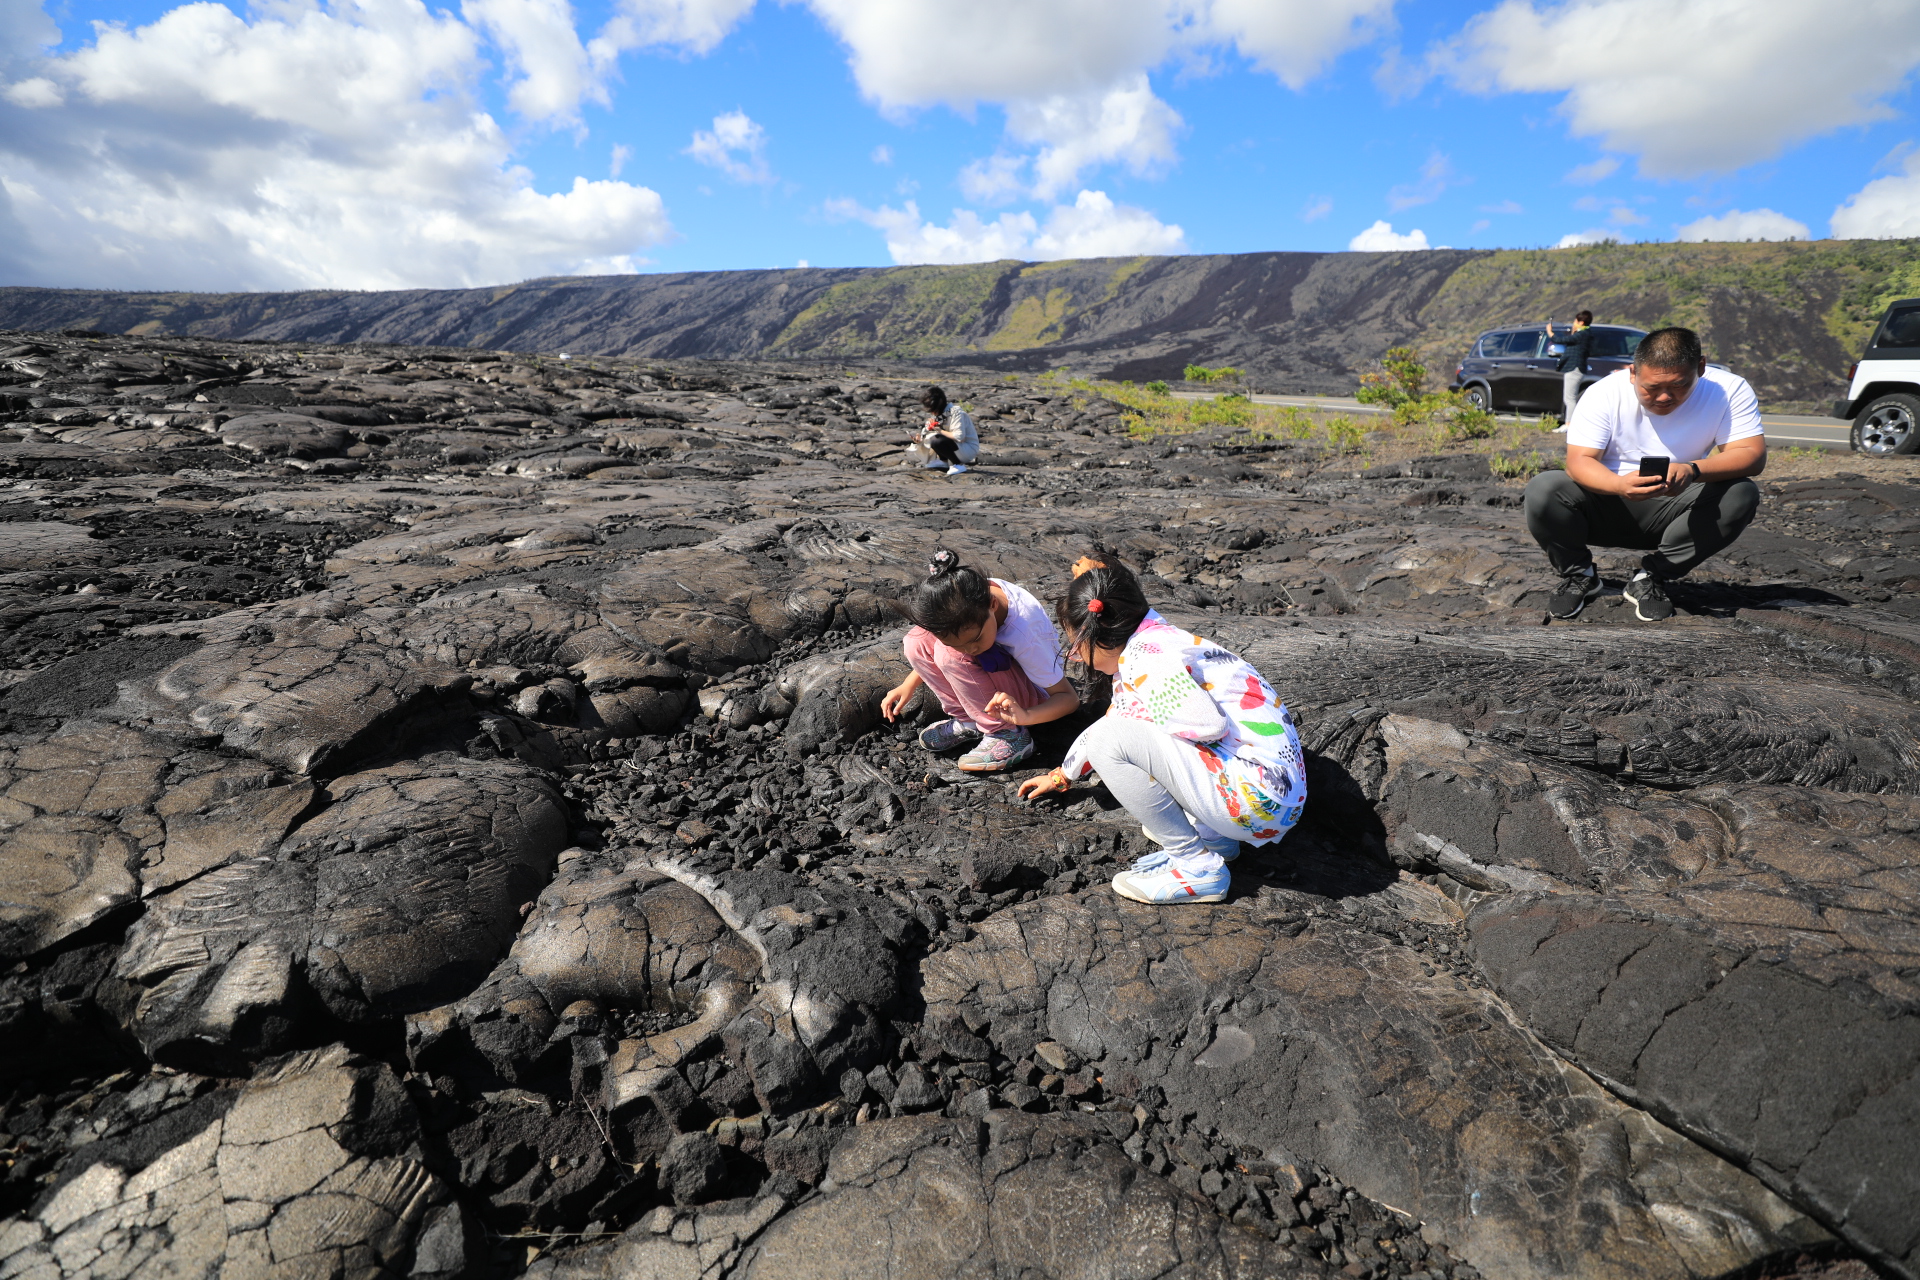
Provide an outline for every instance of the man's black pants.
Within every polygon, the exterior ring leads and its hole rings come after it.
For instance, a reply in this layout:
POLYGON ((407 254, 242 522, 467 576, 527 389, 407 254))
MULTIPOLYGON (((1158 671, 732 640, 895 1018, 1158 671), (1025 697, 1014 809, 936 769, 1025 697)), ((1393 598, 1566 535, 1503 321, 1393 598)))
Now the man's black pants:
POLYGON ((1760 494, 1750 478, 1694 484, 1677 495, 1637 501, 1586 490, 1561 470, 1539 473, 1526 488, 1524 504, 1527 526, 1558 573, 1592 564, 1589 545, 1650 551, 1641 564, 1653 576, 1667 580, 1679 577, 1734 542, 1756 515, 1760 494))

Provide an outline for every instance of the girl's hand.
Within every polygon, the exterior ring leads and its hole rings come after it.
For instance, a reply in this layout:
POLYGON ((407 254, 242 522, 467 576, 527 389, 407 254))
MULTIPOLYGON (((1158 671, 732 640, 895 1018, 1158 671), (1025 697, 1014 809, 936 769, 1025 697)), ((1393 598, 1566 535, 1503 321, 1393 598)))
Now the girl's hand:
POLYGON ((984 709, 986 715, 994 718, 1003 724, 1016 725, 1025 724, 1025 710, 1006 692, 997 692, 989 701, 984 709))
POLYGON ((880 707, 881 713, 888 722, 896 720, 901 709, 916 690, 906 682, 889 690, 883 697, 880 707))
POLYGON ((1017 795, 1024 800, 1029 800, 1041 795, 1053 792, 1062 792, 1069 789, 1070 781, 1061 770, 1056 768, 1048 773, 1027 780, 1017 786, 1017 795))

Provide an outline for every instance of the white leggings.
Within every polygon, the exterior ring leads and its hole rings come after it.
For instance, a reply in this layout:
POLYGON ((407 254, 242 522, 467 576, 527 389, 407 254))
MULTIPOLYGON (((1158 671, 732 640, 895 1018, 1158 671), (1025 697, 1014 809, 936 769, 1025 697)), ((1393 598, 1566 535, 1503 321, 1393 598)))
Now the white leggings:
POLYGON ((1211 873, 1223 865, 1222 853, 1234 853, 1245 831, 1230 817, 1196 746, 1143 721, 1109 714, 1087 730, 1086 749, 1089 761, 1111 793, 1142 824, 1148 837, 1160 845, 1181 871, 1197 875, 1211 873))

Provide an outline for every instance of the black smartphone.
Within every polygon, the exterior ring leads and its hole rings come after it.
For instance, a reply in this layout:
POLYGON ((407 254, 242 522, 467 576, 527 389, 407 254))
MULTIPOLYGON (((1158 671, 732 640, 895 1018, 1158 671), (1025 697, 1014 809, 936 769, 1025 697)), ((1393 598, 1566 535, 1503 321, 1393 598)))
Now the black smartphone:
POLYGON ((1670 457, 1660 456, 1645 456, 1640 460, 1638 474, 1643 477, 1659 477, 1663 478, 1667 475, 1671 462, 1670 457))

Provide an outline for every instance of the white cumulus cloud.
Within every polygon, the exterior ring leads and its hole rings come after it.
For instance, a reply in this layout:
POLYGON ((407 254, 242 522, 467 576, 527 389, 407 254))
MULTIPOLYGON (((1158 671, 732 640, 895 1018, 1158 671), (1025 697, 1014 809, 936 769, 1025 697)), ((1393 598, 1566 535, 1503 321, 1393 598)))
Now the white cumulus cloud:
POLYGON ((1033 240, 1033 255, 1043 259, 1101 257, 1146 254, 1173 254, 1185 248, 1184 231, 1177 225, 1162 223, 1146 210, 1114 203, 1104 192, 1081 190, 1072 206, 1055 206, 1042 232, 1033 240))
POLYGON ((646 187, 576 177, 570 189, 543 194, 512 158, 512 143, 496 120, 473 106, 472 84, 486 69, 481 32, 445 12, 431 12, 418 0, 319 0, 262 9, 249 20, 214 2, 186 3, 143 27, 96 26, 92 42, 60 56, 22 56, 16 39, 5 79, 14 84, 43 79, 55 87, 0 101, 0 224, 15 282, 122 287, 238 288, 455 286, 564 273, 632 270, 640 250, 673 234, 661 199, 646 187))
POLYGON ((1608 150, 1638 154, 1643 174, 1670 176, 1729 170, 1774 156, 1785 147, 1842 126, 1888 118, 1886 101, 1920 64, 1920 7, 1911 0, 1854 0, 1842 5, 1704 0, 1505 0, 1471 20, 1453 43, 1435 56, 1458 82, 1478 90, 1564 93, 1562 109, 1575 135, 1598 138, 1608 150))
POLYGON ((862 221, 882 232, 891 258, 897 264, 954 264, 1022 257, 1038 226, 1030 212, 1006 213, 989 223, 970 210, 956 210, 946 227, 922 220, 916 201, 906 200, 902 209, 886 206, 870 210, 850 200, 828 201, 825 207, 828 216, 862 221))
MULTIPOLYGON (((1294 88, 1300 87, 1339 53, 1367 41, 1390 22, 1394 0, 916 0, 806 0, 847 48, 853 75, 864 95, 892 115, 942 103, 965 112, 984 102, 1006 107, 1009 137, 1032 153, 1013 158, 1028 165, 1027 193, 1045 200, 1072 189, 1096 166, 1117 163, 1136 173, 1157 172, 1174 160, 1181 118, 1150 90, 1146 74, 1171 58, 1231 46, 1294 88)), ((970 165, 962 181, 980 182, 1005 174, 991 160, 970 165)))
POLYGON ((677 47, 695 55, 710 52, 753 9, 755 0, 617 0, 615 15, 589 45, 593 58, 605 64, 621 50, 658 45, 677 47))
POLYGON ((1846 239, 1920 237, 1920 149, 1907 153, 1901 173, 1876 179, 1849 197, 1834 211, 1831 221, 1832 235, 1846 239))
POLYGON ((532 120, 576 121, 579 103, 587 97, 606 105, 610 100, 603 81, 610 65, 610 51, 603 48, 598 57, 589 53, 577 34, 572 6, 565 0, 464 0, 460 10, 469 23, 487 32, 519 74, 509 90, 508 100, 513 109, 532 120))
POLYGON ((923 219, 916 203, 910 200, 901 208, 867 209, 850 200, 830 201, 825 208, 828 215, 862 221, 882 231, 891 259, 898 264, 952 264, 1014 259, 1052 259, 1177 253, 1185 247, 1184 231, 1178 226, 1162 223, 1146 210, 1114 203, 1104 192, 1082 190, 1072 205, 1056 205, 1049 211, 1044 225, 1029 211, 1007 212, 988 222, 972 210, 958 209, 944 226, 923 219))
POLYGON ((685 152, 700 163, 719 170, 736 181, 744 183, 770 183, 775 179, 764 155, 766 136, 764 128, 740 110, 714 117, 712 130, 697 130, 685 152))
POLYGON ((1143 72, 1097 94, 1065 94, 1011 104, 1008 110, 1008 131, 1016 140, 1040 146, 1033 160, 1033 196, 1046 200, 1075 185, 1085 169, 1117 161, 1139 175, 1171 163, 1175 157, 1174 135, 1183 123, 1180 115, 1153 93, 1143 72))
POLYGON ((1566 248, 1617 242, 1618 237, 1616 232, 1603 229, 1589 229, 1564 235, 1553 247, 1558 248, 1566 248))
POLYGON ((975 160, 964 166, 959 175, 959 182, 963 193, 971 200, 992 204, 1006 203, 1019 198, 1026 190, 1025 170, 1031 158, 1000 152, 975 160))
POLYGON ((1706 216, 1677 228, 1677 240, 1684 242, 1772 240, 1807 239, 1810 233, 1806 224, 1770 209, 1744 211, 1735 209, 1722 215, 1706 216))
POLYGON ((0 67, 12 58, 36 54, 60 42, 61 34, 58 27, 40 5, 23 0, 6 0, 0 6, 0 67))
POLYGON ((1352 238, 1348 246, 1349 250, 1367 252, 1425 250, 1431 247, 1423 230, 1413 229, 1404 234, 1397 234, 1387 220, 1378 220, 1352 238))
POLYGON ((1213 0, 1212 4, 1200 5, 1200 28, 1236 45, 1241 53, 1295 90, 1318 75, 1337 54, 1371 40, 1392 21, 1393 0, 1329 0, 1325 4, 1306 0, 1213 0))
POLYGON ((810 0, 810 6, 847 46, 855 79, 864 94, 888 110, 942 104, 965 108, 977 103, 1029 100, 1052 94, 1103 90, 1125 76, 1161 62, 1173 46, 1179 6, 1166 0, 919 0, 810 0))

